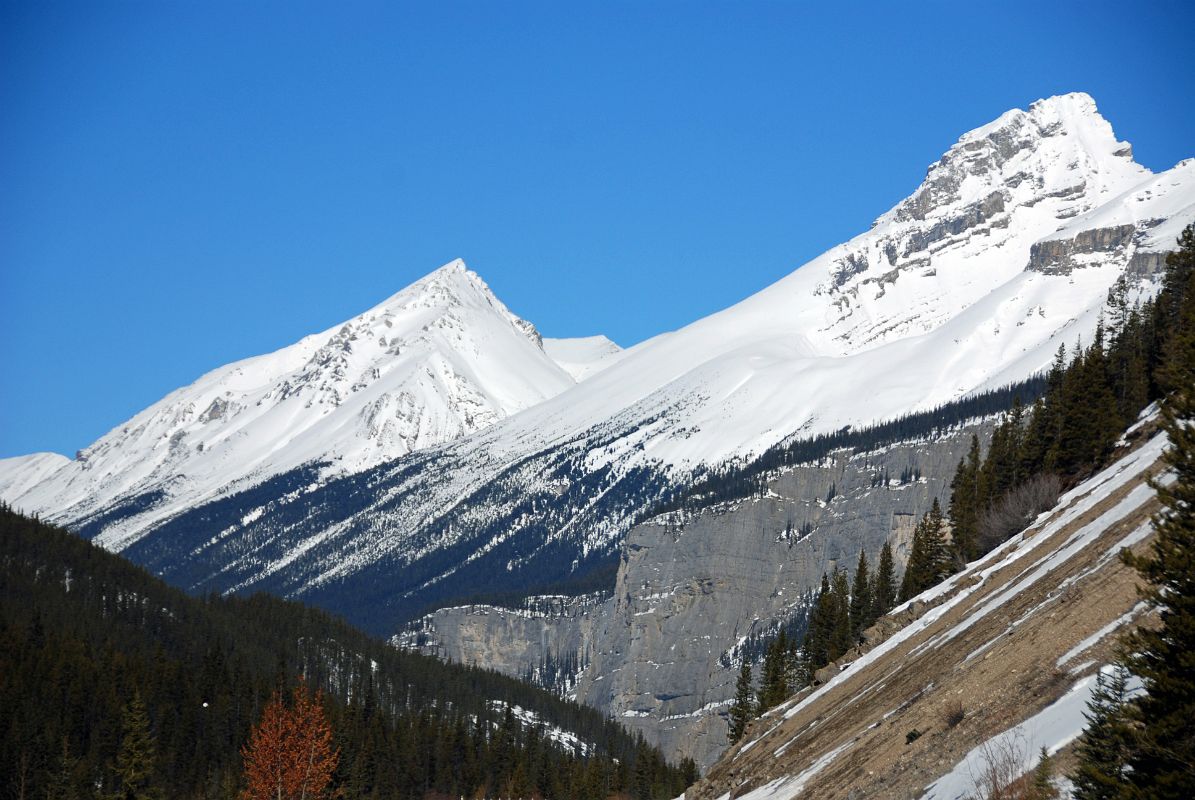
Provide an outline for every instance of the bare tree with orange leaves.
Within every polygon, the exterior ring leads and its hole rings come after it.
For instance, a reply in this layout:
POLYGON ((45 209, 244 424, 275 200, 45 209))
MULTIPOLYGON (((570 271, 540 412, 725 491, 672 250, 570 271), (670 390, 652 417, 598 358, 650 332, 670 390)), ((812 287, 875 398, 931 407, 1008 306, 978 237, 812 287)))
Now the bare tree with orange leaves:
POLYGON ((241 795, 241 800, 324 800, 327 796, 327 789, 338 762, 339 751, 332 748, 332 730, 323 712, 322 693, 310 694, 302 680, 294 690, 291 704, 288 708, 279 692, 275 693, 242 751, 247 786, 241 795))

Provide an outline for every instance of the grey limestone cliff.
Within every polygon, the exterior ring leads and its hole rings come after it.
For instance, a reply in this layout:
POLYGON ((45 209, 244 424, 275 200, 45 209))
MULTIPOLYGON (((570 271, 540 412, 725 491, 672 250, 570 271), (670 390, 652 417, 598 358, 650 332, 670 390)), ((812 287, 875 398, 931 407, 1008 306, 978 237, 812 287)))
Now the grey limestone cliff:
POLYGON ((536 665, 572 652, 580 673, 566 684, 568 693, 641 732, 673 758, 692 756, 702 767, 713 763, 727 745, 727 714, 740 659, 738 648, 748 637, 762 635, 802 612, 802 598, 820 583, 822 574, 838 565, 852 571, 862 548, 873 562, 885 541, 891 542, 898 562, 903 564, 915 520, 927 510, 934 497, 948 498, 948 483, 974 432, 985 436, 989 426, 980 424, 931 441, 915 441, 867 453, 837 452, 817 463, 793 467, 770 479, 766 495, 689 515, 674 512, 636 526, 627 536, 613 596, 597 604, 592 598, 560 603, 546 614, 471 606, 434 612, 403 638, 404 643, 458 661, 482 664, 523 676, 536 665))

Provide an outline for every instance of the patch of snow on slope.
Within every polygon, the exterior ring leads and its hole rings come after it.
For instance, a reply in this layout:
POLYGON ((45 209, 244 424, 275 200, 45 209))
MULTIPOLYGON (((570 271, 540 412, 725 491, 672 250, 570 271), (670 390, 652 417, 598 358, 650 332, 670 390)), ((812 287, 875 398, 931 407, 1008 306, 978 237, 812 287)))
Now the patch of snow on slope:
MULTIPOLYGON (((973 749, 947 774, 927 788, 922 800, 962 800, 973 795, 980 787, 980 779, 990 758, 1014 757, 1019 765, 1022 775, 1036 765, 1042 746, 1052 755, 1078 737, 1086 726, 1084 714, 1096 684, 1096 676, 1092 675, 1081 679, 1065 694, 1051 705, 1018 725, 1003 732, 973 749)), ((1141 691, 1140 680, 1132 676, 1129 686, 1130 692, 1141 691)))

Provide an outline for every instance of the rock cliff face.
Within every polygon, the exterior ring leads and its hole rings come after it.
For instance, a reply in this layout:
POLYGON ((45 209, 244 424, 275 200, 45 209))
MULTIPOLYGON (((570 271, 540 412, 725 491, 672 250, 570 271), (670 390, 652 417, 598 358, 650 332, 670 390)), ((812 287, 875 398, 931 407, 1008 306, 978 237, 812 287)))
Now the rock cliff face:
POLYGON ((599 604, 585 598, 545 615, 479 606, 437 610, 397 640, 456 661, 483 664, 520 676, 539 663, 573 653, 580 670, 568 693, 639 730, 671 758, 692 757, 703 767, 711 765, 727 745, 727 713, 741 656, 738 648, 749 638, 763 635, 802 612, 806 594, 820 584, 822 574, 838 565, 852 570, 862 548, 874 563, 884 542, 891 541, 897 561, 903 564, 914 523, 936 497, 948 498, 948 483, 974 432, 985 437, 989 425, 979 424, 933 441, 914 441, 867 453, 838 452, 819 463, 794 467, 770 481, 767 495, 685 517, 677 511, 634 527, 625 541, 614 596, 599 604))
POLYGON ((1081 257, 1095 254, 1123 256, 1138 231, 1136 226, 1129 224, 1110 227, 1085 230, 1070 239, 1052 239, 1032 245, 1028 270, 1051 274, 1066 274, 1092 261, 1081 257))
POLYGON ((470 605, 442 609, 413 623, 392 640, 399 646, 447 659, 478 664, 518 677, 527 677, 564 693, 571 693, 580 671, 588 664, 594 631, 605 599, 599 594, 578 597, 557 596, 529 598, 519 610, 485 605, 470 605))

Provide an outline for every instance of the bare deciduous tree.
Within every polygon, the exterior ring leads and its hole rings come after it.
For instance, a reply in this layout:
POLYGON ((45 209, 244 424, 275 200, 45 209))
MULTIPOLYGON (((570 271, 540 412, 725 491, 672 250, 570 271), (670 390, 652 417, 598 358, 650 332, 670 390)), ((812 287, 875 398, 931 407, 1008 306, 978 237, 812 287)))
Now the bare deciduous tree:
POLYGON ((981 514, 977 524, 978 545, 981 553, 988 552, 1028 526, 1039 514, 1055 505, 1061 492, 1062 484, 1058 476, 1051 474, 1038 474, 1005 495, 991 507, 981 514))

